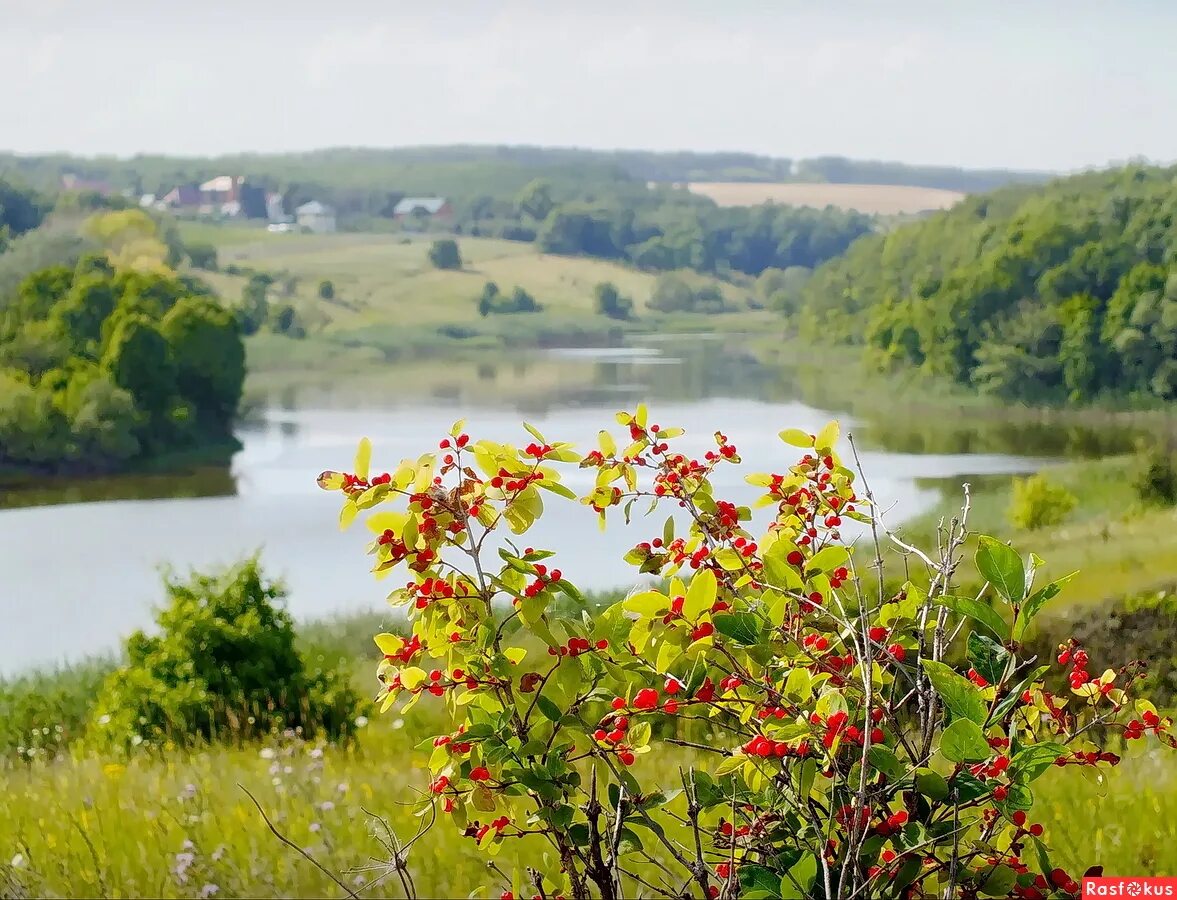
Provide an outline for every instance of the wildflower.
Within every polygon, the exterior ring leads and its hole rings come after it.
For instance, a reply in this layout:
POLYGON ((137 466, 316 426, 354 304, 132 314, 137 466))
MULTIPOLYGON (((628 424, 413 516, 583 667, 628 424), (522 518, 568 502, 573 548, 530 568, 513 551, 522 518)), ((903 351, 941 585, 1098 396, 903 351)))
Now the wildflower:
POLYGON ((219 887, 215 884, 207 883, 202 886, 199 896, 202 900, 206 900, 219 892, 219 887))

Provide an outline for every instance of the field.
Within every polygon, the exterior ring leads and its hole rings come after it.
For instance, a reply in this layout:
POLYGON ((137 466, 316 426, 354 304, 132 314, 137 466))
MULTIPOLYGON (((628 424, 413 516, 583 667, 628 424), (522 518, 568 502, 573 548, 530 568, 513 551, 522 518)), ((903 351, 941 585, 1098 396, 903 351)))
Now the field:
POLYGON ((745 206, 772 203, 823 208, 830 205, 869 214, 891 215, 908 214, 949 208, 966 196, 960 192, 931 188, 891 185, 809 183, 696 182, 688 184, 690 191, 710 198, 722 206, 745 206))

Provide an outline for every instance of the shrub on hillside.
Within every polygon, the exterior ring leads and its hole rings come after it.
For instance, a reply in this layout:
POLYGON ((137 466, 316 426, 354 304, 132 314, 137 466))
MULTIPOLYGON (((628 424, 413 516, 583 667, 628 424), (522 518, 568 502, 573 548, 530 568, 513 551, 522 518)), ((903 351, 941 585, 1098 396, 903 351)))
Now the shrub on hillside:
POLYGON ((484 317, 493 314, 540 313, 544 309, 530 293, 517 285, 509 296, 502 294, 495 282, 486 282, 477 302, 477 307, 480 315, 484 317))
POLYGON ((169 603, 157 613, 158 635, 135 632, 126 641, 127 663, 108 676, 94 707, 94 733, 116 743, 167 740, 181 743, 193 739, 242 738, 280 728, 301 728, 303 735, 322 734, 333 739, 348 736, 360 704, 345 675, 330 666, 310 670, 296 648, 293 621, 281 602, 286 594, 281 584, 265 578, 255 557, 214 575, 193 573, 186 581, 172 576, 165 580, 169 603))
POLYGON ((1147 456, 1144 467, 1135 480, 1134 487, 1137 495, 1142 502, 1150 506, 1171 506, 1177 503, 1177 468, 1174 464, 1174 459, 1171 453, 1160 451, 1154 451, 1147 456))
POLYGON ((675 273, 669 273, 659 277, 647 305, 651 309, 663 313, 682 312, 691 312, 716 314, 728 311, 729 307, 720 290, 714 284, 700 284, 691 279, 675 273))
POLYGON ((462 261, 457 243, 451 239, 440 239, 434 241, 431 246, 428 255, 430 261, 435 268, 445 270, 457 270, 462 268, 462 261))
POLYGON ((1077 505, 1077 498, 1065 488, 1050 481, 1040 473, 1029 477, 1013 479, 1011 502, 1006 515, 1014 527, 1025 530, 1035 530, 1060 524, 1077 505))
POLYGON ((185 250, 192 266, 203 270, 216 271, 218 264, 216 247, 212 243, 200 242, 185 244, 185 250))
POLYGON ((633 308, 633 302, 630 298, 622 296, 616 286, 609 282, 601 282, 596 285, 594 289, 595 308, 597 313, 612 319, 627 320, 632 316, 633 308))

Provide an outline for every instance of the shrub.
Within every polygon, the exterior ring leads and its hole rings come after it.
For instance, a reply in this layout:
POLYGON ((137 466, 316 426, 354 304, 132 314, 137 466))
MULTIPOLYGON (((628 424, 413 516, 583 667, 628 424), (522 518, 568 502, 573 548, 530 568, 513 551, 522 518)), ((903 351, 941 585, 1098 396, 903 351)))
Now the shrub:
POLYGON ((629 298, 622 296, 614 284, 608 282, 597 283, 594 292, 595 306, 597 313, 613 319, 626 320, 631 317, 633 309, 633 301, 629 298))
POLYGON ((701 284, 675 273, 669 273, 659 277, 647 306, 656 311, 668 313, 675 312, 692 312, 714 314, 726 312, 729 308, 722 294, 714 284, 701 284))
POLYGON ((1013 479, 1011 503, 1007 511, 1008 519, 1014 527, 1025 530, 1035 530, 1060 524, 1077 505, 1077 498, 1064 487, 1052 483, 1041 473, 1029 477, 1013 479))
POLYGON ((185 244, 185 250, 193 267, 204 270, 215 271, 218 265, 216 248, 212 243, 202 243, 185 244))
POLYGON ((95 705, 94 722, 96 733, 116 743, 142 740, 183 742, 195 738, 244 737, 278 728, 299 728, 307 735, 321 732, 332 738, 348 736, 360 702, 343 676, 328 667, 309 672, 295 646, 293 622, 281 604, 286 592, 280 583, 266 580, 255 557, 216 575, 193 574, 185 581, 172 576, 165 580, 169 603, 157 614, 158 636, 135 632, 126 642, 127 663, 107 678, 95 705))
POLYGON ((431 246, 428 255, 429 260, 435 268, 445 270, 457 270, 462 268, 462 261, 457 243, 451 239, 440 239, 434 241, 431 246))
POLYGON ((1069 642, 1055 673, 1025 654, 1020 641, 1062 583, 1034 585, 1040 560, 983 536, 972 562, 984 587, 976 597, 956 597, 951 572, 970 579, 961 556, 967 522, 946 525, 933 555, 911 548, 893 559, 897 573, 917 573, 893 596, 879 587, 890 580, 870 491, 838 457, 836 422, 814 434, 788 429, 780 437, 804 453, 799 463, 746 479, 761 489, 773 521, 760 537, 747 530, 752 511, 722 498, 716 487, 732 482, 740 452, 721 432, 706 455, 692 458, 676 449, 681 429, 658 427, 639 409, 618 415, 624 444, 605 430, 587 455, 530 428, 525 448, 472 438, 457 424, 434 453, 403 461, 389 473, 370 473, 371 445, 362 440, 352 472, 321 473, 319 486, 342 494, 342 525, 381 505, 368 519, 375 571, 402 584, 389 598, 407 609, 410 633, 376 635, 383 710, 437 704, 449 721, 429 742, 429 788, 414 803, 419 816, 455 828, 492 858, 507 840, 522 840, 530 870, 516 872, 504 891, 612 898, 642 892, 633 867, 672 886, 667 895, 774 897, 1044 896, 1077 894, 1077 875, 1054 867, 1043 827, 1033 821, 1033 782, 1074 764, 1096 773, 1120 761, 1096 742, 1110 732, 1131 741, 1148 735, 1172 747, 1171 722, 1146 701, 1131 699, 1137 668, 1112 669, 1069 642), (673 512, 653 534, 644 530, 624 559, 656 582, 593 614, 568 615, 566 603, 584 600, 531 531, 549 503, 563 498, 591 508, 603 522, 640 504, 673 512), (565 469, 592 475, 581 497, 561 481, 565 469), (532 545, 519 550, 504 530, 532 545))
POLYGON ((509 297, 502 295, 497 285, 493 282, 486 282, 477 302, 477 307, 480 315, 485 317, 491 314, 501 314, 532 313, 541 312, 543 308, 530 293, 521 287, 516 286, 509 297))
POLYGON ((321 299, 330 300, 335 297, 335 289, 332 281, 328 280, 324 280, 320 282, 318 289, 318 294, 321 299))
POLYGON ((1177 503, 1177 467, 1175 467, 1172 454, 1161 451, 1153 451, 1146 458, 1144 467, 1134 482, 1135 491, 1140 500, 1148 506, 1171 506, 1177 503))

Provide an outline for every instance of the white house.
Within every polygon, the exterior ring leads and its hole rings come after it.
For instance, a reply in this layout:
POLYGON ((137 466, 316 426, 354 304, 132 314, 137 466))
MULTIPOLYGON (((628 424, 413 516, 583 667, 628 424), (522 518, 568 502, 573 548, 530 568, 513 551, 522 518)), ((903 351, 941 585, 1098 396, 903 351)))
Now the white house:
POLYGON ((335 212, 333 208, 318 201, 311 201, 298 207, 295 211, 296 221, 300 228, 315 233, 330 233, 336 231, 336 223, 335 212))

